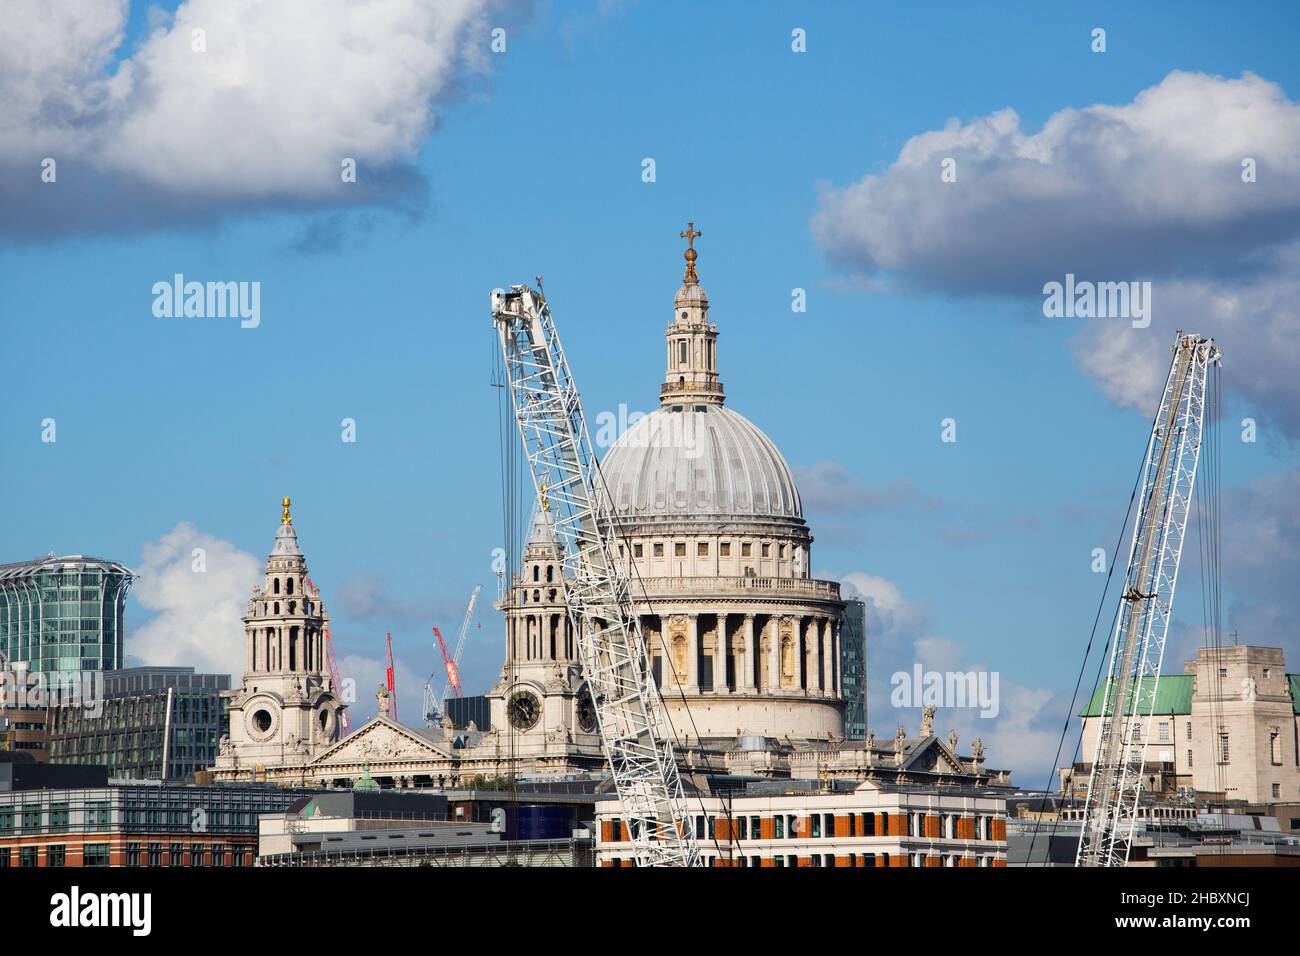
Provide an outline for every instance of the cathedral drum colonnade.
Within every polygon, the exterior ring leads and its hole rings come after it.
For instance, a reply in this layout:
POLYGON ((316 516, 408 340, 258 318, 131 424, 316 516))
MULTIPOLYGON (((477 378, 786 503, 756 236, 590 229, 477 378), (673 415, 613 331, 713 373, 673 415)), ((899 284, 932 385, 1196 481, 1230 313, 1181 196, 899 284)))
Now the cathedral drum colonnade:
MULTIPOLYGON (((843 726, 840 644, 841 603, 838 583, 810 578, 812 540, 791 470, 776 446, 759 428, 726 405, 717 359, 718 330, 709 317, 709 298, 698 282, 693 223, 687 230, 686 270, 666 333, 667 370, 660 391, 660 407, 628 428, 606 453, 601 468, 610 497, 609 511, 618 540, 617 559, 628 572, 656 677, 677 734, 711 739, 753 735, 808 740, 842 736, 843 726)), ((507 603, 507 667, 494 693, 493 727, 499 716, 520 732, 550 720, 543 679, 527 677, 540 666, 576 665, 580 656, 565 616, 558 564, 551 555, 545 511, 534 518, 521 573, 507 603)), ((568 681, 551 681, 576 703, 562 708, 565 716, 581 712, 581 696, 568 681)))

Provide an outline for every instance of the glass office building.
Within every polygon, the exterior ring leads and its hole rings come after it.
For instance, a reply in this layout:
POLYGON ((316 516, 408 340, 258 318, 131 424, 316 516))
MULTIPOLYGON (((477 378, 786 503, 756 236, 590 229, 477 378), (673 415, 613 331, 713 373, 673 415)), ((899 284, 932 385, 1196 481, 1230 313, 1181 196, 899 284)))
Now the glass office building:
POLYGON ((848 599, 841 620, 841 645, 842 689, 845 701, 844 724, 844 735, 846 739, 857 740, 865 739, 867 728, 867 711, 866 700, 867 686, 865 604, 862 600, 848 599))
POLYGON ((122 667, 124 640, 123 624, 126 595, 135 575, 122 564, 81 555, 51 556, 22 563, 0 565, 0 653, 9 668, 45 673, 113 670, 122 667))
POLYGON ((80 705, 51 708, 48 729, 49 761, 60 764, 96 764, 106 766, 112 778, 177 780, 209 768, 216 762, 220 738, 228 733, 228 720, 221 694, 230 690, 231 676, 195 673, 192 667, 138 667, 106 673, 102 713, 93 714, 80 705))

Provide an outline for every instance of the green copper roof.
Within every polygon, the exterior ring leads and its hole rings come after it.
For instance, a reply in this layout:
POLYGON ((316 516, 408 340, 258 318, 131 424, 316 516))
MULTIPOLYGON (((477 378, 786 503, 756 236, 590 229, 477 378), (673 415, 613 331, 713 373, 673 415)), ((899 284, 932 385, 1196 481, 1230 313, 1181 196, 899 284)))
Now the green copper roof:
POLYGON ((1293 707, 1293 713, 1300 714, 1300 674, 1290 674, 1288 675, 1290 693, 1293 707))
POLYGON ((353 790, 362 792, 379 790, 380 786, 371 776, 369 765, 364 764, 362 776, 354 783, 353 790))
MULTIPOLYGON (((1167 675, 1159 678, 1157 686, 1153 713, 1164 715, 1190 714, 1194 680, 1194 675, 1167 675)), ((1082 717, 1095 717, 1101 714, 1104 686, 1099 685, 1081 713, 1082 717)), ((1142 678, 1143 687, 1148 688, 1153 678, 1142 678)), ((1293 677, 1293 701, 1295 698, 1295 686, 1293 677)), ((1126 704, 1131 707, 1131 698, 1126 704)))

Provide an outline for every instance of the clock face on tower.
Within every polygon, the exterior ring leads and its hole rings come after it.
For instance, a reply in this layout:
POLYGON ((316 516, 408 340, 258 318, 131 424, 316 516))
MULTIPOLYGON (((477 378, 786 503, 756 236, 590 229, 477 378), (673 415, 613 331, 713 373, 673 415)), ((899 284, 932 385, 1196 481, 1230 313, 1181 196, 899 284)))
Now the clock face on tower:
POLYGON ((521 691, 514 694, 510 699, 507 706, 507 716, 511 726, 518 730, 525 731, 529 730, 536 726, 541 716, 541 703, 536 695, 528 691, 521 691))

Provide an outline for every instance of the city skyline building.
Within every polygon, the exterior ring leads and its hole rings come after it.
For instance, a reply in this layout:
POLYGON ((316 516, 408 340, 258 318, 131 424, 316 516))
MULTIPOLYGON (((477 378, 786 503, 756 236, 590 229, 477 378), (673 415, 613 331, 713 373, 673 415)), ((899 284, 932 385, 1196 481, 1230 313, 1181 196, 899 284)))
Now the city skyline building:
POLYGON ((52 673, 119 669, 124 663, 124 614, 126 595, 135 579, 134 572, 118 562, 82 555, 57 556, 52 553, 43 558, 0 565, 0 653, 10 670, 52 673))
POLYGON ((47 729, 49 762, 65 764, 98 764, 107 767, 111 777, 129 779, 180 779, 213 766, 221 737, 228 733, 228 717, 224 711, 222 694, 230 691, 231 675, 196 673, 193 667, 133 667, 107 673, 104 678, 102 705, 98 714, 78 704, 51 708, 47 729))

